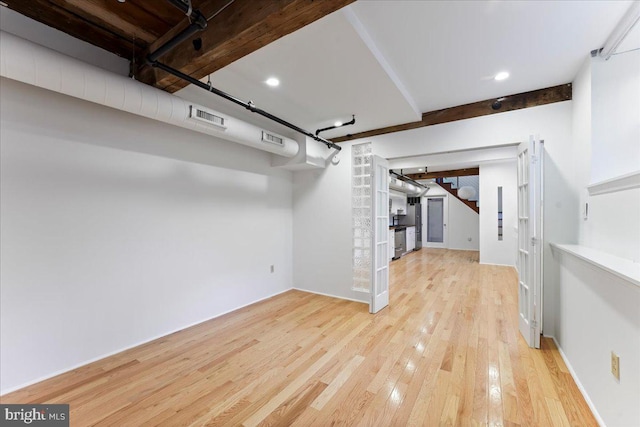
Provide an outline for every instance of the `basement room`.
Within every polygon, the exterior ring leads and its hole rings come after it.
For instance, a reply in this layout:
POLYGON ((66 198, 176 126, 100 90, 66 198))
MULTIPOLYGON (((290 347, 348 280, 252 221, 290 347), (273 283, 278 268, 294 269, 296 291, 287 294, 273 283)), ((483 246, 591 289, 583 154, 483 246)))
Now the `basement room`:
POLYGON ((640 1, 181 0, 0 0, 0 424, 80 426, 441 426, 446 425, 639 427, 640 417, 640 1))

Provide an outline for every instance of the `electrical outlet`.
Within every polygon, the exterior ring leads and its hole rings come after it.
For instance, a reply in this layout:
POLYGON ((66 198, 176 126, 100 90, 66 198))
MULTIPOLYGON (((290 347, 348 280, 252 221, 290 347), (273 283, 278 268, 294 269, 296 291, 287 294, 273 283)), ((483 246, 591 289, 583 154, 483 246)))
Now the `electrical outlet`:
POLYGON ((614 377, 619 380, 620 378, 620 362, 618 354, 617 356, 612 350, 611 355, 611 371, 614 377))
POLYGON ((270 268, 270 272, 273 273, 274 273, 275 270, 274 265, 271 265, 270 268))

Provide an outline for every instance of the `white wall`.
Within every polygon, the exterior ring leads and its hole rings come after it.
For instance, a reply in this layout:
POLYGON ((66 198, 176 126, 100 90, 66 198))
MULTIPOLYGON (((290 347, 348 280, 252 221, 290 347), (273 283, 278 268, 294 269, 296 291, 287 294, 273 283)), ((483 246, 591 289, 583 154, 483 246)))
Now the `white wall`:
MULTIPOLYGON (((543 226, 544 239, 543 258, 544 265, 543 322, 543 334, 553 336, 555 332, 556 315, 559 309, 556 305, 559 298, 559 265, 552 252, 548 242, 578 244, 582 218, 580 214, 580 206, 584 206, 586 189, 580 189, 579 181, 589 181, 590 147, 591 122, 591 83, 590 60, 587 56, 581 69, 572 83, 572 110, 569 118, 570 132, 562 144, 555 144, 545 140, 544 146, 544 197, 543 207, 545 220, 543 226)), ((544 140, 547 135, 542 135, 544 140)))
POLYGON ((292 287, 292 173, 270 167, 270 154, 4 79, 1 80, 1 242, 0 377, 3 392, 210 318, 292 287))
POLYGON ((479 214, 474 211, 454 196, 449 197, 448 213, 449 217, 448 222, 448 248, 459 250, 480 250, 480 234, 479 230, 480 218, 479 214))
POLYGON ((378 155, 387 158, 394 158, 416 156, 433 153, 449 153, 461 150, 473 150, 486 147, 498 147, 528 140, 529 135, 538 134, 552 145, 567 144, 571 139, 571 100, 532 108, 523 109, 431 126, 400 132, 382 135, 370 138, 378 155))
POLYGON ((480 212, 480 263, 512 266, 516 266, 517 244, 517 164, 515 160, 509 160, 491 163, 480 164, 480 198, 482 205, 480 212), (503 225, 503 240, 498 240, 498 186, 502 187, 503 225))
MULTIPOLYGON (((581 216, 580 243, 640 263, 640 188, 632 189, 621 192, 589 197, 586 185, 605 179, 640 170, 640 51, 632 51, 614 56, 606 62, 596 58, 591 60, 590 66, 592 74, 590 81, 590 90, 585 97, 590 95, 592 107, 590 113, 591 133, 586 132, 576 143, 576 151, 584 150, 589 153, 591 162, 585 161, 577 174, 579 180, 576 184, 582 196, 582 203, 589 203, 589 215, 586 221, 581 216)), ((586 120, 585 116, 590 112, 584 111, 575 120, 586 120)))
MULTIPOLYGON (((610 426, 640 425, 640 412, 637 405, 640 399, 640 290, 569 255, 557 254, 550 258, 545 256, 544 334, 554 336, 590 400, 604 423, 610 426), (610 374, 610 351, 614 351, 621 357, 621 378, 619 382, 610 374)), ((573 140, 569 151, 562 150, 554 153, 552 169, 562 178, 556 181, 572 190, 567 203, 571 208, 571 227, 563 230, 555 222, 555 217, 547 209, 554 207, 547 202, 545 228, 546 240, 561 243, 576 243, 640 263, 640 188, 595 196, 588 196, 587 187, 593 179, 605 178, 603 174, 613 172, 605 166, 614 164, 617 160, 610 156, 627 155, 631 158, 639 147, 638 141, 613 138, 620 129, 638 126, 638 119, 623 115, 602 120, 603 116, 611 116, 606 111, 612 100, 601 103, 602 83, 610 94, 621 93, 618 84, 626 86, 624 74, 637 72, 637 65, 620 71, 617 67, 629 67, 629 62, 622 60, 602 62, 588 57, 573 83, 573 140), (589 203, 589 218, 584 218, 584 203, 589 203), (604 153, 608 144, 617 154, 604 153), (601 67, 613 67, 604 71, 601 67)))
MULTIPOLYGON (((344 150, 340 155, 341 161, 337 166, 331 165, 326 170, 294 172, 294 286, 309 290, 363 300, 368 300, 351 292, 351 262, 350 145, 368 140, 359 140, 343 144, 344 150)), ((397 158, 405 156, 416 156, 460 150, 475 150, 482 147, 497 147, 526 140, 532 134, 543 135, 552 160, 557 151, 570 150, 572 101, 568 101, 416 129, 371 138, 374 153, 386 158, 397 158)), ((571 228, 575 220, 565 203, 569 193, 566 186, 561 183, 547 192, 551 204, 550 213, 554 215, 555 226, 560 229, 571 228)), ((483 202, 482 210, 487 202, 480 195, 483 202)))
POLYGON ((351 203, 351 143, 342 143, 342 150, 339 155, 340 161, 337 165, 331 164, 324 170, 302 171, 294 172, 293 207, 293 280, 295 288, 369 303, 369 294, 352 290, 352 252, 351 203))
POLYGON ((591 182, 594 183, 630 173, 640 171, 640 49, 612 56, 607 62, 597 57, 592 60, 592 144, 591 182))
POLYGON ((568 254, 557 253, 556 258, 560 265, 557 325, 555 336, 560 347, 600 417, 607 426, 640 426, 640 330, 640 288, 568 254), (610 372, 610 354, 613 350, 620 358, 620 381, 616 380, 610 372))
POLYGON ((587 246, 639 263, 640 259, 640 187, 624 191, 588 197, 589 209, 589 215, 587 220, 579 219, 583 226, 580 243, 587 246))
POLYGON ((423 246, 426 246, 426 226, 428 219, 426 198, 430 196, 436 196, 443 195, 447 204, 448 214, 448 218, 445 218, 447 225, 447 248, 457 250, 479 250, 479 215, 463 203, 437 184, 432 184, 427 194, 423 199, 422 207, 423 209, 423 246))

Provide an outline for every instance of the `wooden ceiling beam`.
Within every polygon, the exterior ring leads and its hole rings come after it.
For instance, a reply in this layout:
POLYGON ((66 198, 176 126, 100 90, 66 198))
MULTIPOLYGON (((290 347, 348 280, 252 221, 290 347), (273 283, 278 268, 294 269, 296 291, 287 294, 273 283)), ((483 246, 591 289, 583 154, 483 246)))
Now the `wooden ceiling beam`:
POLYGON ((443 171, 430 172, 424 173, 406 174, 404 175, 408 177, 413 180, 420 180, 441 178, 450 177, 470 176, 474 176, 479 175, 479 168, 466 168, 464 169, 451 170, 443 171))
MULTIPOLYGON (((325 16, 351 3, 356 0, 236 0, 214 18, 210 20, 206 29, 180 45, 159 60, 163 63, 195 78, 200 79, 226 66, 250 53, 325 16), (199 38, 202 42, 200 50, 195 50, 192 41, 199 38)), ((188 84, 169 74, 146 65, 141 65, 136 74, 138 80, 173 93, 188 84)), ((211 0, 203 0, 196 5, 203 14, 208 17, 229 1, 211 0)), ((170 33, 177 33, 180 29, 172 29, 170 33)), ((152 47, 157 48, 157 42, 152 47)))
POLYGON ((132 16, 128 14, 123 14, 116 9, 119 4, 116 2, 105 3, 94 0, 48 0, 53 4, 70 12, 85 20, 105 29, 110 32, 129 40, 138 39, 143 41, 147 44, 152 42, 160 36, 153 28, 139 28, 140 22, 152 22, 152 19, 141 19, 135 20, 136 16, 132 16))
MULTIPOLYGON (((149 73, 152 70, 147 70, 144 64, 144 59, 151 53, 155 51, 166 43, 190 25, 188 18, 185 15, 177 24, 164 34, 151 43, 140 59, 140 69, 135 72, 149 73)), ((205 17, 209 17, 228 4, 229 0, 205 0, 199 3, 197 8, 205 17)), ((180 12, 173 6, 174 14, 180 12)), ((200 37, 200 35, 195 35, 193 39, 200 37)))
POLYGON ((569 83, 543 89, 496 98, 489 99, 469 104, 423 113, 420 121, 391 126, 347 135, 330 139, 336 143, 414 129, 444 123, 510 111, 564 101, 572 100, 572 85, 569 83))
MULTIPOLYGON (((132 40, 124 37, 98 25, 72 12, 66 8, 46 0, 32 0, 28 1, 14 1, 8 2, 8 7, 17 12, 51 27, 55 28, 79 39, 114 53, 125 58, 130 59, 132 55, 132 40)), ((141 45, 146 46, 143 40, 136 40, 136 47, 140 48, 141 45)))

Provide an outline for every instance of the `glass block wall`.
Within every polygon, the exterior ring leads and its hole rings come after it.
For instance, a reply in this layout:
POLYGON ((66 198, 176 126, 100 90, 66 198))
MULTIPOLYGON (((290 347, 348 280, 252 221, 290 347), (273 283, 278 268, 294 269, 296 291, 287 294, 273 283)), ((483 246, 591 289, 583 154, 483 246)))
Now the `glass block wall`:
POLYGON ((352 162, 352 222, 353 244, 352 262, 353 270, 353 289, 366 291, 370 291, 371 275, 372 225, 372 207, 371 180, 372 172, 371 167, 372 154, 371 142, 361 144, 355 144, 351 146, 352 162))

